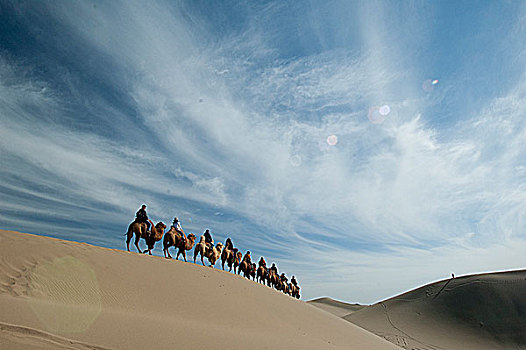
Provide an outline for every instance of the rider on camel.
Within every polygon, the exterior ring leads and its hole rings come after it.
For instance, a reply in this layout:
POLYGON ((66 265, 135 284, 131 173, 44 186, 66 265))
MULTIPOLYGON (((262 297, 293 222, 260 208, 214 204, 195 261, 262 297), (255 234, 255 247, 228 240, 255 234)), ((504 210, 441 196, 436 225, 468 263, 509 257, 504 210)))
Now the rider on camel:
POLYGON ((271 271, 269 272, 273 272, 277 277, 278 275, 278 271, 276 266, 274 262, 269 270, 271 271))
POLYGON ((173 221, 172 226, 181 236, 183 243, 186 241, 186 236, 183 230, 178 218, 176 217, 174 217, 173 221))
POLYGON ((205 242, 209 250, 213 248, 214 242, 209 230, 210 229, 206 229, 203 235, 204 235, 205 239, 205 242))
POLYGON ((135 222, 140 223, 146 223, 147 227, 147 230, 149 230, 151 221, 150 221, 146 212, 146 206, 144 203, 138 211, 137 210, 135 222))
POLYGON ((293 275, 291 279, 291 283, 295 286, 297 287, 297 282, 294 275, 293 275))
POLYGON ((285 275, 285 273, 282 273, 280 277, 280 279, 283 283, 287 283, 288 279, 285 275))

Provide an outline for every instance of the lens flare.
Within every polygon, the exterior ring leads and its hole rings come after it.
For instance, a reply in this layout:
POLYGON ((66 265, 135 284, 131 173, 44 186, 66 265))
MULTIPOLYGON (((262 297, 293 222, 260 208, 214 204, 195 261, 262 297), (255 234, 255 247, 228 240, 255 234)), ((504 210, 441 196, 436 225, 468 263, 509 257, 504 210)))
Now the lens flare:
POLYGON ((299 167, 301 165, 302 161, 301 157, 297 154, 290 157, 289 161, 291 165, 291 166, 295 167, 299 167))
POLYGON ((389 106, 387 105, 383 105, 385 106, 381 106, 378 111, 382 116, 387 116, 390 112, 391 110, 389 106))
POLYGON ((384 122, 385 120, 385 115, 382 115, 380 112, 380 107, 375 106, 370 108, 368 114, 368 118, 372 124, 380 124, 384 122))
POLYGON ((326 141, 329 146, 334 146, 336 145, 338 141, 338 137, 335 135, 331 135, 329 136, 328 136, 326 141))
POLYGON ((433 79, 435 80, 427 79, 429 80, 425 80, 422 85, 422 89, 427 92, 429 92, 433 91, 434 87, 439 83, 438 79, 433 79))
POLYGON ((101 294, 94 270, 87 264, 71 256, 65 256, 60 258, 56 258, 51 262, 38 266, 32 271, 31 280, 28 287, 29 295, 28 303, 40 321, 51 331, 72 333, 85 332, 98 317, 102 308, 101 294))

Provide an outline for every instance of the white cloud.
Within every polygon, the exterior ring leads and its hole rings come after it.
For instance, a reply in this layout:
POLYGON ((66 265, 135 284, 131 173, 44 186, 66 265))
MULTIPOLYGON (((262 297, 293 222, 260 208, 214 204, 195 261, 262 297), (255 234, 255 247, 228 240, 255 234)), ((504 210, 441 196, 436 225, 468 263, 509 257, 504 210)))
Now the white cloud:
MULTIPOLYGON (((183 6, 126 1, 101 4, 94 9, 88 2, 48 4, 63 30, 85 47, 92 47, 95 77, 125 97, 127 110, 100 92, 86 91, 72 71, 63 77, 75 92, 71 103, 54 84, 31 77, 22 79, 7 62, 1 62, 0 73, 7 78, 0 85, 0 111, 5 119, 0 130, 0 149, 11 166, 1 172, 7 190, 32 198, 37 204, 52 201, 79 223, 84 210, 99 205, 106 207, 87 216, 90 220, 114 221, 116 217, 125 226, 140 203, 148 203, 150 216, 167 221, 180 212, 193 221, 182 223, 197 232, 207 226, 220 236, 228 234, 243 247, 277 262, 288 272, 298 275, 308 297, 335 292, 334 296, 345 298, 345 290, 361 290, 355 300, 370 301, 443 275, 454 269, 456 273, 518 266, 521 261, 517 252, 524 239, 524 167, 525 113, 524 85, 520 85, 447 129, 428 122, 433 117, 425 114, 430 100, 411 87, 420 85, 407 57, 399 64, 393 59, 404 55, 387 28, 377 28, 369 21, 362 23, 366 51, 336 49, 301 57, 282 59, 257 22, 247 24, 246 31, 215 37, 204 19, 183 6), (382 125, 368 122, 368 108, 389 103, 391 111, 382 125), (106 135, 81 123, 79 114, 93 116, 94 123, 109 126, 106 135), (329 147, 326 138, 337 134, 338 144, 329 147), (508 247, 517 261, 505 258, 508 247), (387 280, 385 289, 375 284, 387 280)), ((2 206, 12 212, 47 213, 27 201, 2 206)), ((13 227, 24 222, 14 215, 1 218, 13 227)), ((82 230, 72 224, 67 228, 80 235, 82 230)), ((37 229, 33 222, 23 227, 37 229)))

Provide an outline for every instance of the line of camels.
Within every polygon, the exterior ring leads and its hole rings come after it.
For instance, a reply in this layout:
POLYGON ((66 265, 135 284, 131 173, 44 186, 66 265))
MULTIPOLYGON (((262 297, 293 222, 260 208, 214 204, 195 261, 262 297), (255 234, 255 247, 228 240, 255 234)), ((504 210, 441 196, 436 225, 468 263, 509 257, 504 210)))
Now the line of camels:
MULTIPOLYGON (((234 268, 234 274, 239 274, 243 272, 244 277, 254 280, 298 299, 300 298, 300 288, 294 278, 289 283, 287 278, 283 272, 280 276, 274 263, 271 268, 267 268, 266 263, 262 256, 258 263, 258 267, 251 261, 250 250, 244 255, 239 249, 234 247, 230 238, 227 238, 224 246, 220 241, 215 245, 208 246, 205 241, 205 237, 201 236, 200 240, 195 246, 193 259, 195 264, 198 254, 203 265, 205 264, 203 259, 206 257, 210 263, 210 267, 214 267, 217 261, 221 259, 222 270, 227 263, 230 273, 234 268)), ((130 242, 135 234, 135 245, 140 254, 148 252, 152 256, 151 250, 153 250, 155 243, 163 239, 163 250, 165 258, 173 258, 170 254, 168 249, 173 246, 177 250, 176 259, 178 259, 181 253, 186 263, 186 251, 190 251, 194 246, 197 237, 192 233, 188 234, 185 241, 180 233, 173 226, 165 233, 167 227, 163 222, 159 222, 155 225, 150 221, 152 230, 148 231, 146 223, 132 222, 129 226, 126 235, 127 250, 130 251, 130 242), (144 239, 147 245, 147 250, 142 251, 139 247, 140 238, 144 239)))

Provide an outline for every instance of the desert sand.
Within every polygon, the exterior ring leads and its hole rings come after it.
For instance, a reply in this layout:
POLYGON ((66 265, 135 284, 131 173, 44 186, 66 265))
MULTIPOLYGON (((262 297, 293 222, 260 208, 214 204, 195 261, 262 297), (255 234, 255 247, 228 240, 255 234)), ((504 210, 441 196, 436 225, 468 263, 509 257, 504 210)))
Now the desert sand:
MULTIPOLYGON (((261 349, 398 349, 392 343, 341 318, 232 273, 195 264, 45 237, 0 230, 0 349, 261 349)), ((155 249, 162 249, 159 243, 155 249)))
POLYGON ((341 317, 374 333, 406 349, 526 349, 526 271, 523 270, 458 277, 430 284, 387 300, 356 311, 349 312, 351 305, 329 300, 313 301, 312 304, 341 317))
POLYGON ((332 314, 342 318, 351 314, 367 306, 367 305, 356 304, 352 304, 340 301, 335 300, 328 297, 321 297, 323 298, 314 299, 306 302, 317 307, 332 314))

